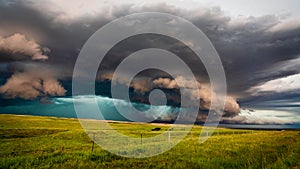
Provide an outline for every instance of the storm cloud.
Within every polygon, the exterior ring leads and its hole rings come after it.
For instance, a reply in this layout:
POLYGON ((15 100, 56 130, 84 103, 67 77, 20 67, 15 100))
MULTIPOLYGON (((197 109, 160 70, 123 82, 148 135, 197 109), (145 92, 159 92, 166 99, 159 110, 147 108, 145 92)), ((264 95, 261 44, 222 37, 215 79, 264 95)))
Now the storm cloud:
MULTIPOLYGON (((227 80, 228 94, 225 107, 225 111, 234 116, 239 114, 239 108, 245 106, 253 106, 267 102, 290 98, 290 102, 298 102, 300 85, 298 81, 300 52, 300 18, 296 16, 273 14, 258 16, 245 16, 231 17, 218 6, 204 6, 200 4, 187 8, 165 2, 139 3, 132 1, 120 3, 116 1, 109 2, 103 1, 98 1, 92 6, 86 5, 79 7, 81 2, 77 0, 73 3, 65 2, 47 1, 40 3, 29 1, 9 1, 0 3, 0 66, 6 64, 15 69, 6 70, 12 74, 0 88, 3 98, 11 98, 18 97, 26 99, 33 99, 44 95, 59 96, 70 90, 69 84, 72 74, 73 67, 79 52, 87 39, 98 29, 114 19, 137 12, 160 12, 172 14, 185 18, 202 30, 207 36, 215 47, 223 64, 227 80), (59 73, 50 73, 46 76, 36 72, 40 69, 27 69, 23 72, 14 66, 16 61, 21 62, 20 66, 29 60, 34 64, 39 65, 44 62, 52 69, 64 67, 59 73), (29 92, 24 96, 20 89, 25 89, 29 92), (64 78, 58 76, 63 74, 64 78)), ((201 106, 206 110, 210 107, 210 101, 211 93, 209 87, 209 78, 203 64, 199 62, 190 50, 178 42, 171 39, 152 36, 138 36, 123 42, 109 52, 100 67, 99 79, 111 81, 111 73, 126 55, 146 47, 155 47, 159 46, 176 54, 189 65, 199 82, 200 92, 202 100, 201 106), (111 72, 106 74, 100 71, 111 72)), ((130 85, 138 95, 136 100, 142 101, 153 88, 176 89, 173 79, 177 77, 170 77, 162 72, 152 71, 145 71, 142 77, 135 79, 130 85)), ((246 121, 238 117, 233 120, 246 121)), ((122 85, 122 79, 119 80, 122 85)), ((101 88, 95 90, 104 90, 101 88)))
POLYGON ((33 60, 43 60, 48 59, 48 56, 44 55, 43 52, 50 52, 50 49, 46 48, 41 48, 41 46, 34 41, 33 40, 29 40, 23 35, 17 33, 7 37, 1 37, 0 35, 0 50, 2 54, 1 55, 0 61, 2 62, 15 61, 20 60, 24 60, 28 59, 25 57, 27 57, 33 60))
POLYGON ((12 99, 19 98, 29 100, 51 96, 61 96, 65 95, 66 91, 61 85, 59 81, 55 77, 55 71, 46 66, 42 67, 40 63, 30 62, 27 61, 43 60, 48 59, 48 56, 43 53, 50 53, 50 48, 42 47, 33 40, 28 40, 25 35, 17 33, 7 37, 0 37, 0 61, 3 63, 8 63, 13 74, 11 76, 4 85, 0 86, 0 93, 4 99, 12 99), (24 64, 22 61, 26 61, 24 64))
MULTIPOLYGON (((205 110, 210 110, 213 98, 214 97, 216 97, 216 93, 213 92, 210 88, 210 86, 205 86, 200 84, 200 82, 197 82, 199 90, 192 90, 189 94, 190 97, 191 95, 191 99, 200 99, 200 109, 205 110), (199 94, 197 93, 195 92, 199 92, 199 94), (200 98, 197 97, 200 96, 200 98)), ((174 89, 179 89, 179 86, 176 84, 179 80, 181 84, 185 84, 184 86, 188 88, 190 84, 192 84, 193 83, 188 80, 187 80, 183 77, 178 77, 174 79, 164 78, 155 79, 153 82, 156 85, 161 88, 174 89)), ((240 109, 239 105, 233 97, 227 97, 225 101, 224 111, 225 111, 224 115, 227 116, 233 116, 237 115, 240 111, 240 109)))
POLYGON ((50 96, 61 96, 65 95, 66 91, 57 80, 49 75, 49 72, 44 72, 39 70, 38 72, 31 72, 31 71, 20 73, 16 73, 9 78, 6 83, 2 86, 0 86, 0 92, 3 96, 5 98, 10 98, 8 99, 17 98, 28 99, 32 100, 33 99, 42 98, 50 96), (47 73, 47 76, 45 76, 45 73, 47 73))

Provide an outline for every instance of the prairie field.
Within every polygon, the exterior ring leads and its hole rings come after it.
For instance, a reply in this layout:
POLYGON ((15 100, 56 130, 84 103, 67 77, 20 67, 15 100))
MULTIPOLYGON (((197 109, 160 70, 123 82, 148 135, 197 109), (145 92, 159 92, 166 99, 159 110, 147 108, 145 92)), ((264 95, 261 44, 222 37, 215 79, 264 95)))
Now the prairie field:
MULTIPOLYGON (((292 130, 285 130, 281 131, 271 130, 246 130, 218 128, 212 136, 205 143, 199 143, 199 136, 202 126, 194 126, 191 132, 181 142, 165 153, 155 156, 147 158, 130 158, 119 156, 104 150, 96 144, 92 151, 92 141, 84 131, 77 119, 34 116, 4 115, 0 115, 0 168, 104 168, 183 168, 187 169, 210 168, 251 168, 255 169, 260 168, 291 168, 295 169, 300 168, 300 131, 292 130)), ((139 137, 142 130, 144 137, 150 137, 165 131, 171 126, 163 124, 151 124, 116 122, 108 122, 112 127, 125 135, 133 137, 139 137), (158 131, 152 131, 153 127, 162 129, 158 131)))

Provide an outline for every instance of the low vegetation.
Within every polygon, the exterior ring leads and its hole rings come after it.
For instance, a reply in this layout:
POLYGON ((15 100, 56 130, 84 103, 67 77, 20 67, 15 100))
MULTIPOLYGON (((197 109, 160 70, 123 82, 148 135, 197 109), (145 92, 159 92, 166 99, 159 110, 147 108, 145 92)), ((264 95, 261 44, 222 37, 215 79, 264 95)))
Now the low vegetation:
MULTIPOLYGON (((118 156, 102 149, 96 143, 92 152, 92 142, 81 127, 77 119, 70 119, 47 117, 27 116, 5 115, 0 115, 0 168, 173 168, 234 168, 300 168, 300 131, 264 131, 238 130, 218 128, 214 134, 205 143, 201 144, 198 142, 201 126, 194 126, 192 130, 192 134, 188 134, 186 138, 170 150, 160 155, 148 158, 135 159, 118 156)), ((156 124, 142 124, 132 123, 110 122, 110 125, 115 129, 129 136, 138 137, 142 131, 146 138, 168 130, 171 126, 156 124)))

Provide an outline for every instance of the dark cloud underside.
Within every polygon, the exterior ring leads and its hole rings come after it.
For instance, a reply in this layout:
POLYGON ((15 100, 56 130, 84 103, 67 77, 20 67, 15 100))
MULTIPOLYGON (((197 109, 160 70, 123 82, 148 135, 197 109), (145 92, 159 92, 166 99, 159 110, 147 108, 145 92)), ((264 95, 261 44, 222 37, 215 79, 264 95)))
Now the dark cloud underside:
MULTIPOLYGON (((300 86, 294 90, 286 92, 265 92, 264 84, 273 80, 299 74, 300 56, 300 18, 275 15, 268 15, 256 17, 238 17, 232 18, 224 13, 220 7, 214 7, 196 6, 189 9, 164 3, 157 3, 141 5, 110 3, 103 3, 103 7, 92 14, 87 13, 73 18, 68 18, 67 11, 55 12, 47 1, 44 5, 33 2, 21 1, 14 1, 0 2, 0 83, 3 97, 4 90, 12 97, 14 93, 12 87, 24 86, 33 90, 33 96, 41 97, 45 93, 54 93, 54 95, 71 94, 71 78, 74 65, 80 50, 89 37, 102 26, 116 18, 137 12, 144 12, 151 11, 168 13, 183 17, 190 21, 204 32, 215 47, 222 61, 227 79, 228 95, 236 99, 243 106, 260 105, 265 103, 289 98, 291 102, 299 101, 300 86), (53 82, 50 91, 45 91, 47 87, 42 85, 46 82, 53 82), (23 75, 29 78, 19 85, 19 79, 23 79, 23 75), (46 79, 41 73, 32 73, 39 71, 49 74, 46 79), (8 47, 9 41, 19 45, 8 47), (21 48, 27 43, 33 47, 21 48), (254 89, 259 90, 253 95, 254 89), (55 94, 56 90, 61 91, 55 94)), ((112 48, 100 65, 96 92, 100 94, 109 95, 110 83, 110 75, 122 59, 136 51, 151 47, 169 50, 178 56, 189 65, 199 82, 209 85, 209 79, 202 63, 189 48, 180 42, 169 37, 152 34, 146 34, 131 37, 122 41, 112 48)), ((149 69, 143 72, 137 77, 135 83, 131 85, 132 99, 136 101, 147 103, 147 92, 142 89, 148 87, 145 81, 151 81, 161 78, 167 78, 172 79, 168 74, 161 71, 149 69)), ((166 88, 164 89, 169 95, 169 104, 176 105, 179 100, 175 97, 178 91, 166 88)), ((172 59, 169 66, 173 66, 172 59)))

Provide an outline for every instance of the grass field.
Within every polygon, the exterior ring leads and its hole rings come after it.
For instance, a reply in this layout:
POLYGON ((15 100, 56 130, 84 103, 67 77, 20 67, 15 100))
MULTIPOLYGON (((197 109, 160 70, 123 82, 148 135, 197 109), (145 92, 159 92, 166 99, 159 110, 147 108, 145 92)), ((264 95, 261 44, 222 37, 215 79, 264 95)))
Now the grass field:
MULTIPOLYGON (((0 168, 176 168, 182 168, 186 169, 193 168, 251 168, 255 169, 260 168, 300 168, 300 131, 258 131, 223 129, 217 129, 217 132, 204 143, 200 144, 198 141, 201 128, 200 126, 193 126, 192 135, 188 135, 184 140, 170 150, 160 155, 148 158, 136 159, 123 157, 115 155, 96 146, 92 153, 92 142, 83 130, 76 119, 70 119, 46 117, 23 116, 9 115, 0 115, 0 168)), ((169 125, 149 124, 140 124, 112 122, 109 124, 115 129, 123 133, 137 138, 142 130, 147 138, 148 137, 159 133, 168 129, 169 125), (163 131, 150 131, 156 127, 161 127, 163 131)))

